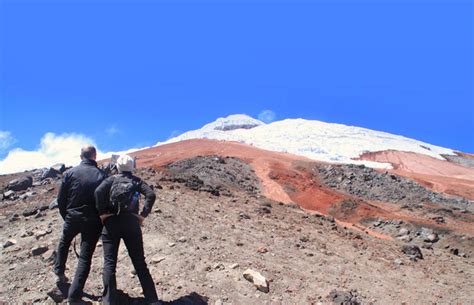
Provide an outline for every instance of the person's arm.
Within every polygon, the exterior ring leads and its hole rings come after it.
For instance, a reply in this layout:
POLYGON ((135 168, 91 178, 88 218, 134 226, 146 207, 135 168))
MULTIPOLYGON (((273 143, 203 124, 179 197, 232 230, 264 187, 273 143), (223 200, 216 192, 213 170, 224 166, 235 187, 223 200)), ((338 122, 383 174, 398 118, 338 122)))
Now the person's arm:
POLYGON ((149 185, 142 181, 140 185, 139 192, 145 196, 145 200, 142 211, 141 210, 140 216, 144 218, 147 217, 151 210, 156 199, 156 196, 154 192, 149 185))
POLYGON ((67 212, 68 188, 69 190, 69 174, 65 173, 60 186, 57 198, 57 201, 60 214, 63 219, 65 219, 67 212))
POLYGON ((102 215, 108 214, 107 213, 107 208, 109 200, 110 190, 113 183, 114 177, 110 177, 106 179, 96 188, 94 195, 95 195, 96 210, 97 208, 98 213, 102 220, 102 215))

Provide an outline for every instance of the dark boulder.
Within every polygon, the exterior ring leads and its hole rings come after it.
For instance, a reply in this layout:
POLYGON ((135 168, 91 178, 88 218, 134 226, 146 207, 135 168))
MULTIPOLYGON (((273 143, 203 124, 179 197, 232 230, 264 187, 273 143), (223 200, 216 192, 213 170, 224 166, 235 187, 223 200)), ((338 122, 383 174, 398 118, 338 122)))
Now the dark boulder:
POLYGON ((59 164, 56 164, 52 166, 51 165, 51 169, 53 169, 62 174, 66 169, 65 164, 61 163, 57 163, 59 164))
POLYGON ((24 176, 10 181, 7 187, 9 190, 16 191, 20 191, 25 190, 32 186, 33 182, 33 178, 30 176, 24 176))
POLYGON ((48 178, 54 178, 58 177, 61 173, 55 169, 51 167, 51 168, 44 170, 42 174, 40 179, 43 180, 47 179, 48 178))
POLYGON ((423 256, 421 251, 419 247, 414 245, 404 245, 402 248, 402 252, 408 256, 411 260, 416 261, 419 259, 423 259, 423 256))

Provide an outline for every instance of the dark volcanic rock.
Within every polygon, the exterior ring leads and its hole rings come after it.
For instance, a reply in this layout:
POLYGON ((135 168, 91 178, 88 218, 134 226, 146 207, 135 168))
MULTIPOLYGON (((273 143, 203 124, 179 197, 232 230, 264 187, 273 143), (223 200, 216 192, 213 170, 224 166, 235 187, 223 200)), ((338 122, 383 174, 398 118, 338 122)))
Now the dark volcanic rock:
POLYGON ((409 179, 388 173, 389 172, 382 173, 362 165, 316 165, 313 171, 322 181, 326 185, 339 191, 367 200, 375 200, 400 204, 409 208, 418 207, 424 203, 429 202, 460 208, 472 209, 473 206, 471 201, 462 198, 458 198, 431 191, 414 181, 409 179))
POLYGON ((33 182, 33 178, 30 176, 24 176, 10 181, 7 187, 9 190, 16 191, 20 191, 25 190, 32 186, 33 182))
POLYGON ((196 191, 203 191, 208 192, 216 196, 222 195, 227 196, 231 196, 233 191, 238 190, 242 190, 250 194, 255 195, 259 195, 260 182, 250 166, 238 158, 214 156, 198 156, 198 157, 177 161, 167 166, 167 176, 162 179, 180 183, 184 183, 186 187, 196 191))
POLYGON ((43 180, 49 178, 54 178, 58 177, 61 173, 55 169, 51 167, 51 168, 44 170, 42 174, 40 179, 43 180))
POLYGON ((48 247, 46 246, 39 246, 32 248, 31 253, 34 256, 40 255, 48 251, 48 247))
POLYGON ((402 248, 402 252, 407 255, 410 259, 415 261, 419 259, 423 259, 423 256, 421 251, 419 247, 414 245, 404 245, 402 248))
POLYGON ((59 164, 56 164, 52 166, 51 165, 51 169, 53 169, 62 174, 66 169, 65 164, 61 163, 57 163, 59 164))
POLYGON ((330 300, 333 304, 342 305, 357 305, 361 304, 357 297, 357 292, 355 291, 346 291, 334 290, 329 294, 329 298, 330 300))

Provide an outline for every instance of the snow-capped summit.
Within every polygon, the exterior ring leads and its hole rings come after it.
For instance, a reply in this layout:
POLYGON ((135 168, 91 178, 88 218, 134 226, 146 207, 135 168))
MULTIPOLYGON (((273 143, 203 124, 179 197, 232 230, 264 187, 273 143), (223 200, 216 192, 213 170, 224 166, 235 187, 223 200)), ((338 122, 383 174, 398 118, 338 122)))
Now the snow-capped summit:
POLYGON ((201 130, 209 131, 216 130, 226 131, 230 130, 241 129, 250 129, 261 125, 265 125, 265 123, 261 121, 244 114, 237 114, 233 115, 223 118, 219 118, 215 121, 205 125, 201 130))
POLYGON ((391 164, 357 160, 363 153, 392 150, 418 153, 444 160, 442 154, 453 155, 454 151, 450 149, 437 146, 401 136, 388 133, 364 128, 324 122, 315 120, 295 119, 287 119, 267 124, 246 115, 232 115, 226 118, 220 118, 200 129, 187 132, 157 145, 172 143, 192 139, 199 139, 203 138, 227 141, 237 141, 268 150, 283 152, 304 156, 315 160, 339 163, 363 164, 371 167, 390 168, 391 164))

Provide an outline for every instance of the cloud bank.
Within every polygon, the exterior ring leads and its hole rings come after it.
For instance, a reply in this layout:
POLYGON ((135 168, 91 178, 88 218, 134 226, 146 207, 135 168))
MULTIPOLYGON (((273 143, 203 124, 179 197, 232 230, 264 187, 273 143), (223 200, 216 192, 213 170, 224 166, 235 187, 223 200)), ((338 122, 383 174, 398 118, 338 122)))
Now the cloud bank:
POLYGON ((67 166, 74 166, 80 164, 80 151, 83 146, 88 145, 94 145, 97 149, 97 160, 109 158, 113 154, 127 154, 144 148, 134 148, 126 151, 112 152, 105 152, 101 151, 93 139, 82 134, 68 133, 57 135, 53 133, 47 133, 41 138, 39 146, 36 150, 26 150, 19 148, 15 148, 9 151, 6 157, 0 161, 0 174, 5 174, 18 172, 40 168, 49 167, 57 163, 63 163, 67 166))
POLYGON ((25 150, 20 148, 16 148, 10 151, 5 158, 0 163, 0 173, 3 174, 16 172, 38 168, 48 167, 56 163, 64 163, 69 166, 77 165, 80 161, 80 149, 85 145, 90 144, 95 145, 95 143, 92 139, 80 134, 65 134, 57 135, 53 133, 47 133, 42 137, 38 150, 25 150))

